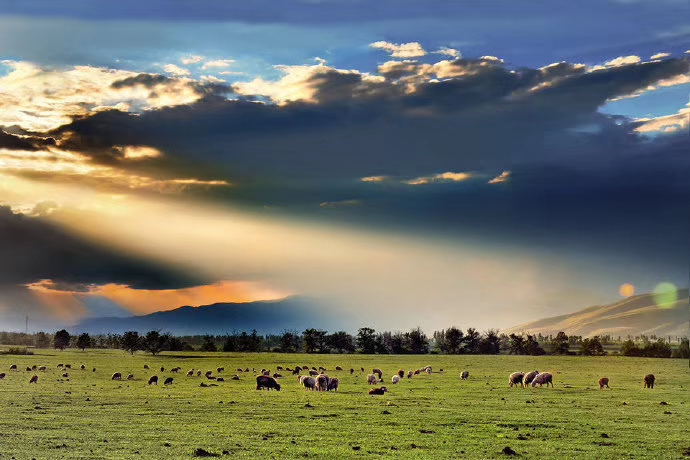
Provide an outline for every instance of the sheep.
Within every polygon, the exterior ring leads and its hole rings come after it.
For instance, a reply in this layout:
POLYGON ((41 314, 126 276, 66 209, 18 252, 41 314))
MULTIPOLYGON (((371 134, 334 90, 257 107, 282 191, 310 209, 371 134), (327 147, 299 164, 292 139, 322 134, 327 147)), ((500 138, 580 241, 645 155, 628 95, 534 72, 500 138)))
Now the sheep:
POLYGON ((94 367, 92 370, 92 372, 96 372, 96 368, 94 367))
POLYGON ((300 369, 299 368, 295 368, 292 372, 293 375, 299 375, 300 371, 300 369))
POLYGON ((179 367, 175 367, 170 370, 171 373, 179 373, 177 372, 181 369, 179 367))
POLYGON ((379 388, 373 388, 369 390, 368 394, 371 395, 384 395, 384 393, 388 391, 386 387, 384 386, 383 386, 379 388))
POLYGON ((375 367, 372 371, 372 374, 377 374, 380 381, 383 381, 382 376, 382 371, 380 369, 376 368, 375 367))
POLYGON ((172 378, 174 377, 169 377, 165 379, 164 384, 165 385, 170 385, 172 384, 174 379, 172 378))
POLYGON ((67 369, 71 369, 72 365, 71 367, 71 364, 65 364, 65 368, 67 369))
POLYGON ((65 378, 69 378, 69 374, 65 372, 65 373, 62 374, 62 377, 65 378))
POLYGON ((38 375, 33 375, 30 379, 29 384, 36 383, 37 383, 38 379, 38 375))
POLYGON ((241 368, 237 368, 237 372, 243 372, 243 369, 241 368))
POLYGON ((532 383, 532 387, 536 387, 538 383, 540 387, 544 384, 546 384, 548 388, 549 382, 553 388, 552 375, 553 374, 547 373, 540 373, 533 379, 532 383))
POLYGON ((644 388, 647 388, 654 389, 655 377, 653 374, 649 374, 644 377, 643 382, 644 380, 644 388))
POLYGON ((217 370, 217 373, 222 373, 224 371, 224 367, 219 367, 215 370, 217 370))
POLYGON ((430 375, 432 372, 432 367, 430 366, 425 366, 423 369, 423 371, 430 375))
POLYGON ((318 371, 322 373, 326 372, 326 368, 325 368, 321 366, 319 366, 318 370, 320 370, 318 371))
POLYGON ((245 368, 244 372, 250 372, 248 367, 246 368, 245 368))
POLYGON ((120 372, 116 372, 111 376, 111 380, 121 380, 122 378, 122 374, 120 372))
POLYGON ((327 390, 328 391, 337 391, 339 386, 339 379, 337 378, 330 378, 328 383, 327 390))
POLYGON ((206 372, 205 375, 208 379, 212 374, 212 371, 210 370, 206 372))
POLYGON ((271 371, 269 370, 265 370, 263 373, 264 376, 266 376, 270 377, 271 375, 271 371))
POLYGON ((282 366, 277 366, 276 369, 279 370, 284 370, 282 366))
POLYGON ((469 372, 467 371, 463 371, 461 374, 461 380, 467 380, 469 376, 469 372))
POLYGON ((353 375, 354 373, 354 368, 350 368, 350 374, 353 375))
POLYGON ((215 380, 218 382, 223 382, 225 381, 223 377, 219 377, 215 380))
POLYGON ((277 379, 278 378, 282 378, 282 375, 278 373, 274 373, 273 376, 273 378, 277 379))
POLYGON ((410 370, 407 375, 408 380, 409 379, 412 378, 413 374, 413 372, 414 371, 410 370))
POLYGON ((414 375, 419 375, 421 372, 422 371, 418 369, 414 371, 413 374, 414 375))
POLYGON ((316 385, 316 381, 313 377, 307 376, 300 376, 299 379, 300 382, 305 389, 314 390, 314 389, 316 385))
POLYGON ((4 379, 6 376, 6 374, 4 373, 0 373, 0 380, 4 379))
POLYGON ((65 365, 61 363, 56 366, 59 370, 60 369, 64 367, 64 366, 65 365))
POLYGON ((392 384, 396 384, 399 383, 400 379, 400 376, 396 374, 392 376, 392 384))
POLYGON ((143 368, 146 370, 150 369, 149 368, 149 365, 148 364, 144 364, 143 368))
POLYGON ((37 369, 40 371, 44 371, 44 373, 47 369, 46 366, 41 366, 37 369))
POLYGON ((27 365, 26 370, 27 372, 31 372, 32 370, 32 368, 28 366, 27 365))
POLYGON ((134 374, 128 374, 127 378, 125 379, 130 380, 134 380, 135 377, 134 374))
POLYGON ((337 371, 341 371, 344 369, 340 366, 336 366, 335 369, 337 371))
POLYGON ((397 373, 400 378, 404 378, 405 375, 405 371, 401 369, 399 369, 397 373))
POLYGON ((310 376, 317 376, 319 375, 318 371, 314 370, 310 370, 309 373, 310 376))
POLYGON ((10 367, 10 370, 18 371, 17 366, 16 364, 12 364, 10 367))
POLYGON ((193 377, 194 375, 194 369, 190 369, 187 373, 186 375, 189 377, 193 377))
POLYGON ((239 374, 238 376, 237 374, 233 376, 232 379, 233 380, 240 380, 239 374))
POLYGON ((327 391, 330 378, 325 374, 321 374, 316 377, 316 388, 314 388, 318 391, 327 391))
POLYGON ((209 380, 216 380, 216 377, 211 375, 207 375, 206 378, 209 380))
POLYGON ((525 386, 530 385, 533 380, 539 373, 538 371, 533 371, 526 374, 523 379, 523 382, 525 386))
POLYGON ((33 371, 37 370, 37 365, 33 365, 32 367, 31 365, 31 370, 35 370, 33 371))
POLYGON ((378 381, 377 377, 373 374, 369 374, 367 377, 367 383, 370 385, 375 385, 378 381))
POLYGON ((509 379, 509 387, 512 388, 513 386, 517 386, 519 384, 524 388, 523 380, 524 376, 524 373, 520 372, 515 372, 510 374, 509 379))
POLYGON ((363 367, 361 367, 360 370, 361 372, 365 372, 365 368, 363 367))
POLYGON ((80 367, 81 370, 85 370, 86 368, 86 367, 83 363, 80 367))
POLYGON ((271 389, 275 389, 276 391, 280 391, 280 385, 273 377, 262 375, 256 377, 257 386, 256 387, 257 390, 266 389, 270 391, 271 389))
POLYGON ((599 382, 600 389, 603 389, 604 387, 609 388, 609 378, 603 377, 599 379, 598 384, 599 382))
POLYGON ((165 371, 165 368, 162 366, 161 365, 160 371, 163 372, 165 371))
POLYGON ((197 372, 197 377, 200 377, 202 373, 202 372, 203 371, 199 370, 197 372))
POLYGON ((154 375, 155 376, 151 376, 148 381, 148 385, 152 385, 153 384, 158 385, 158 376, 154 375))

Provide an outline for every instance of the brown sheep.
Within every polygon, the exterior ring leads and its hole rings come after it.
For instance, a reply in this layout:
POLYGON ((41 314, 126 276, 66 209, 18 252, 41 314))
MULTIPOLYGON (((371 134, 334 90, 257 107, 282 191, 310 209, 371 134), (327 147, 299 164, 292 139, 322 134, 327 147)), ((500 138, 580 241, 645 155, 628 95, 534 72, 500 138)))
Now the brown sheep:
POLYGON ((372 371, 372 374, 377 374, 380 381, 383 381, 382 376, 382 371, 380 369, 376 368, 375 367, 372 371))
POLYGON ((536 387, 537 383, 540 387, 544 384, 549 385, 550 383, 553 388, 553 384, 552 380, 553 378, 552 374, 548 373, 544 372, 546 373, 541 373, 536 376, 533 380, 532 383, 532 387, 536 387))
POLYGON ((215 380, 218 382, 223 382, 225 381, 223 377, 219 377, 215 380))
POLYGON ((322 373, 326 372, 327 369, 325 367, 319 366, 318 370, 322 373))
POLYGON ((66 364, 65 367, 67 369, 71 369, 72 365, 71 367, 71 364, 66 364))
POLYGON ((135 378, 133 374, 128 374, 127 378, 125 379, 130 380, 134 380, 134 378, 135 378))
POLYGON ((419 375, 421 372, 422 371, 418 369, 414 371, 413 375, 419 375))
POLYGON ((373 374, 369 374, 367 377, 367 383, 370 385, 375 385, 378 381, 377 377, 373 374))
POLYGON ((299 368, 295 368, 292 372, 293 375, 298 375, 300 373, 300 369, 299 368))
POLYGON ((350 374, 353 375, 354 373, 354 368, 350 368, 350 374))
POLYGON ((409 379, 412 378, 413 374, 413 372, 414 371, 410 370, 407 375, 408 380, 409 379))
POLYGON ((64 378, 68 378, 69 376, 69 374, 67 373, 63 373, 62 376, 64 378))
POLYGON ((94 367, 92 370, 92 372, 96 372, 96 368, 94 367))
POLYGON ((510 374, 509 379, 509 387, 511 388, 520 384, 520 386, 524 388, 523 380, 524 376, 524 373, 520 372, 515 372, 510 374))
POLYGON ((154 375, 155 376, 151 376, 148 381, 148 385, 152 385, 153 384, 158 385, 158 376, 154 375))
POLYGON ((400 378, 404 378, 405 375, 405 371, 401 369, 399 369, 397 373, 400 378))
POLYGON ((6 376, 6 374, 4 373, 0 373, 0 380, 5 378, 6 376))
POLYGON ((379 388, 373 388, 369 390, 368 394, 371 395, 384 395, 384 393, 388 391, 386 387, 384 386, 383 386, 379 388))
POLYGON ((160 371, 163 372, 165 371, 165 368, 162 366, 161 365, 160 371))
POLYGON ((86 368, 86 367, 83 363, 80 367, 81 370, 85 370, 86 368))
POLYGON ((240 379, 239 375, 234 375, 232 378, 232 380, 240 380, 240 379))
POLYGON ((317 376, 319 375, 318 371, 314 370, 310 370, 309 373, 310 376, 317 376))
POLYGON ((644 377, 643 382, 644 380, 644 388, 647 388, 654 389, 655 377, 653 374, 649 374, 644 377))
POLYGON ((194 370, 192 369, 188 371, 186 375, 189 377, 195 376, 194 375, 194 370))
POLYGON ((526 374, 523 379, 523 384, 526 386, 530 384, 533 380, 539 373, 538 371, 533 371, 526 374))
POLYGON ((38 379, 38 376, 37 375, 33 375, 30 380, 28 384, 37 383, 38 379))
POLYGON ((64 367, 64 364, 61 363, 57 365, 58 370, 59 369, 64 367))
POLYGON ((273 376, 273 378, 277 379, 278 378, 282 378, 282 375, 278 373, 274 373, 273 376))
POLYGON ((113 374, 112 373, 111 380, 121 380, 122 378, 122 376, 120 372, 117 372, 113 374))
POLYGON ((200 377, 202 375, 202 371, 200 370, 197 371, 197 376, 200 377))
POLYGON ((169 372, 174 373, 179 373, 177 372, 181 369, 179 367, 175 367, 169 370, 171 371, 169 372))
POLYGON ((224 367, 219 367, 215 370, 217 370, 217 373, 222 373, 224 371, 224 367))
POLYGON ((243 369, 241 368, 237 368, 237 372, 243 372, 243 369))
POLYGON ((31 370, 35 370, 33 371, 37 370, 37 365, 33 365, 32 367, 31 365, 31 370))
POLYGON ((269 370, 265 370, 263 373, 264 376, 269 376, 270 378, 271 374, 271 371, 269 370))
POLYGON ((149 368, 149 365, 145 364, 144 364, 143 368, 146 370, 150 369, 149 368))
POLYGON ((315 389, 318 391, 327 391, 328 389, 328 385, 330 378, 325 374, 321 374, 316 377, 316 385, 315 389))
POLYGON ((469 376, 469 372, 467 371, 463 371, 461 374, 461 380, 467 380, 469 376))
POLYGON ((46 366, 41 366, 37 369, 40 371, 45 371, 47 370, 46 366))
POLYGON ((307 376, 300 376, 298 378, 300 382, 305 389, 314 390, 316 385, 316 381, 313 377, 307 376))
POLYGON ((340 366, 336 366, 335 369, 337 371, 341 371, 344 369, 340 366))
POLYGON ((32 370, 32 368, 28 366, 27 365, 26 370, 27 372, 31 372, 32 370))
POLYGON ((601 390, 602 389, 605 388, 603 387, 609 388, 609 379, 605 377, 601 377, 598 382, 601 390))
POLYGON ((328 391, 337 391, 339 386, 339 382, 338 378, 330 378, 328 383, 327 390, 328 391))
POLYGON ((206 372, 205 375, 207 378, 211 376, 212 375, 212 371, 210 370, 206 372))
POLYGON ((277 366, 276 369, 280 371, 280 370, 284 370, 282 366, 277 366))
POLYGON ((164 384, 165 385, 170 385, 172 384, 174 379, 172 378, 174 377, 169 377, 165 379, 164 384))
POLYGON ((280 391, 281 386, 275 379, 269 376, 260 375, 256 377, 257 386, 256 387, 257 390, 266 389, 270 391, 271 389, 275 389, 276 391, 280 391))
POLYGON ((15 371, 17 370, 17 366, 16 364, 12 364, 10 367, 10 370, 15 370, 15 371))
POLYGON ((361 367, 360 371, 363 372, 365 371, 365 368, 363 367, 361 367))

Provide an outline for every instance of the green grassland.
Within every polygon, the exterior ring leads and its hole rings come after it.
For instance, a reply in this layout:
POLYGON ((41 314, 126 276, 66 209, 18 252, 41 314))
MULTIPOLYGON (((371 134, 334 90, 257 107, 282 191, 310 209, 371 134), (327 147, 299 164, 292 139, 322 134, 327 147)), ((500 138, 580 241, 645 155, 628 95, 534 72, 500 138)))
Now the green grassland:
POLYGON ((682 458, 690 455, 690 374, 686 360, 604 357, 447 356, 443 355, 407 356, 242 354, 189 352, 153 356, 109 350, 63 351, 42 350, 31 356, 0 355, 0 371, 8 374, 0 383, 0 458, 191 458, 198 447, 218 456, 283 458, 314 457, 348 458, 382 456, 413 458, 507 458, 503 451, 507 445, 522 458, 682 458), (281 391, 256 391, 254 373, 240 373, 240 381, 229 380, 238 368, 272 369, 305 365, 329 368, 329 375, 340 378, 340 391, 324 393, 304 391, 290 372, 282 372, 281 391), (550 371, 554 376, 555 388, 507 388, 507 374, 519 370, 550 371), (374 367, 382 368, 389 394, 369 397, 366 375, 374 367), (213 383, 202 377, 186 377, 187 369, 214 370, 222 365, 226 381, 212 387, 200 387, 200 382, 213 383), (392 386, 389 379, 398 369, 416 369, 427 365, 434 367, 432 375, 419 375, 392 386), (642 376, 654 372, 658 383, 653 390, 643 389, 642 376), (113 372, 134 373, 136 380, 120 382, 109 380, 113 372), (597 381, 602 375, 610 378, 611 390, 599 390, 597 381), (70 363, 69 381, 62 378, 57 363, 70 363), (160 386, 147 386, 148 377, 155 374, 161 378, 160 386), (25 367, 45 364, 48 371, 26 372, 25 367), (171 387, 162 386, 164 376, 176 379, 171 387), (182 373, 172 375, 167 369, 181 365, 182 373), (463 370, 471 372, 467 382, 458 378, 463 370), (40 376, 37 384, 27 384, 33 374, 40 376), (18 364, 19 371, 9 371, 10 364, 18 364), (332 370, 341 365, 345 371, 332 370))

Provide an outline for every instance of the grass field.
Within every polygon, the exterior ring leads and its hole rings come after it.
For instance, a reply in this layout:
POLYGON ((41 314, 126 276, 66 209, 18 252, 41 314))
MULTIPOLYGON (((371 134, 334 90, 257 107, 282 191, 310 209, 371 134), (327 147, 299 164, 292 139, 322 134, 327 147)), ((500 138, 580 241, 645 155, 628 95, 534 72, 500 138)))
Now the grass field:
POLYGON ((523 458, 682 458, 690 455, 690 374, 686 360, 610 357, 422 356, 315 355, 180 353, 153 357, 141 353, 133 356, 114 350, 44 351, 31 356, 0 356, 0 371, 8 374, 0 383, 0 458, 192 458, 197 447, 220 456, 246 457, 261 455, 272 458, 323 457, 340 458, 382 456, 413 458, 501 458, 506 445, 523 458), (283 372, 281 392, 255 391, 255 374, 242 373, 239 381, 229 380, 237 368, 272 369, 306 364, 334 369, 338 364, 346 370, 327 372, 340 379, 340 392, 319 393, 304 391, 289 372, 283 372), (556 388, 507 389, 507 375, 516 370, 552 371, 556 388), (367 395, 366 373, 380 366, 390 393, 375 397, 367 395), (204 377, 185 377, 187 369, 214 370, 222 366, 226 369, 217 387, 199 387, 204 377), (433 365, 433 375, 421 375, 392 386, 389 378, 399 369, 415 369, 433 365), (654 372, 658 383, 653 390, 642 389, 642 376, 654 372), (117 382, 109 380, 113 372, 133 373, 137 380, 117 382), (69 382, 62 378, 57 363, 71 363, 69 382), (602 376, 610 377, 611 390, 598 390, 597 379, 602 376), (161 386, 147 386, 149 375, 161 376, 161 386), (48 371, 26 372, 25 367, 45 364, 48 371), (175 377, 172 387, 162 386, 162 377, 175 377), (462 370, 470 371, 470 379, 462 382, 459 377, 462 370), (183 373, 171 374, 167 369, 181 365, 183 373), (33 374, 40 376, 37 385, 27 384, 33 374), (9 371, 10 364, 17 364, 20 371, 9 371), (348 372, 351 367, 358 369, 352 377, 348 372))

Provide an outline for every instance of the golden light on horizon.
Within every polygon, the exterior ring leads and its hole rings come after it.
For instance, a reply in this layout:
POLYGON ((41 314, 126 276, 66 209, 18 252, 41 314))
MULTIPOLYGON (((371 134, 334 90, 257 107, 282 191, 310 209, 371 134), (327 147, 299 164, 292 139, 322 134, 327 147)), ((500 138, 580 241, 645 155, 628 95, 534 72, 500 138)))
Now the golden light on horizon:
POLYGON ((624 283, 624 284, 620 286, 619 291, 620 295, 624 297, 630 297, 634 295, 635 293, 635 288, 632 284, 628 283, 624 283))

